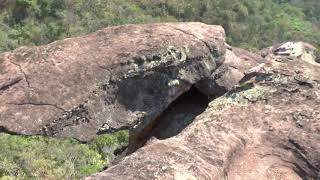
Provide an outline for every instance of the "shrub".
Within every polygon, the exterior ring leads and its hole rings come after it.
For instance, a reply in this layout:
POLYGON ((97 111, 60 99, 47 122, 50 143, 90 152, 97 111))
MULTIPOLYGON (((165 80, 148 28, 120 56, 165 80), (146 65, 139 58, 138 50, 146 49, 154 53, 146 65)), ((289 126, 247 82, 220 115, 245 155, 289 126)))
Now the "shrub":
POLYGON ((98 136, 94 143, 91 144, 91 147, 99 152, 105 160, 109 163, 114 159, 114 154, 113 154, 115 150, 126 146, 129 144, 129 135, 128 131, 120 131, 113 133, 111 137, 109 134, 106 134, 98 136))
MULTIPOLYGON (((1 148, 0 155, 0 176, 3 179, 11 179, 15 178, 22 179, 74 179, 93 174, 100 171, 110 163, 110 159, 106 155, 102 153, 104 148, 111 147, 115 149, 128 145, 128 131, 120 131, 115 133, 102 135, 98 136, 96 141, 89 144, 83 144, 71 138, 54 138, 38 136, 21 136, 11 135, 0 133, 0 144, 1 148)), ((109 152, 109 157, 114 152, 109 152)))

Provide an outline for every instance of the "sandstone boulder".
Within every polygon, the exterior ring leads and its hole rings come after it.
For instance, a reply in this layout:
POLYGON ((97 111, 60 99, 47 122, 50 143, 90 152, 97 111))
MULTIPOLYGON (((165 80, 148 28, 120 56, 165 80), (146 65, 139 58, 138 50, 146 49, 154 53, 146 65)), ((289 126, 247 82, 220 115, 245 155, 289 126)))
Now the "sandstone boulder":
POLYGON ((142 148, 128 156, 112 167, 87 179, 187 179, 228 179, 232 180, 279 179, 319 179, 320 166, 320 64, 301 58, 288 59, 284 56, 276 56, 272 54, 266 54, 266 64, 255 74, 255 84, 248 86, 247 82, 232 89, 221 97, 214 99, 203 113, 196 117, 194 121, 179 134, 173 137, 160 140, 153 138, 142 148))
POLYGON ((107 28, 85 36, 58 41, 48 45, 31 48, 21 48, 0 55, 0 126, 2 131, 18 134, 41 134, 53 136, 64 136, 73 137, 83 141, 88 141, 94 138, 96 134, 126 128, 142 129, 166 109, 169 104, 193 85, 210 76, 215 69, 223 63, 225 51, 225 35, 222 27, 197 23, 165 23, 163 24, 137 25, 127 25, 107 28))

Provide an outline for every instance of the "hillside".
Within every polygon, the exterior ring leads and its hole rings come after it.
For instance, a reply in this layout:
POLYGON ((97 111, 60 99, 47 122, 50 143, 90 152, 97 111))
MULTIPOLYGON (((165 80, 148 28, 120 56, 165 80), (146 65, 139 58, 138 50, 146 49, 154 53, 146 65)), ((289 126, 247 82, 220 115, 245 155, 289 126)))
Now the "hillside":
POLYGON ((320 26, 320 4, 318 0, 290 0, 289 2, 293 5, 297 7, 302 8, 304 13, 305 14, 307 19, 312 22, 319 26, 320 26))
POLYGON ((95 31, 107 26, 132 23, 144 23, 170 21, 197 21, 204 22, 208 24, 221 24, 225 29, 228 36, 228 42, 233 45, 253 50, 260 49, 269 45, 291 40, 295 41, 299 40, 309 42, 319 47, 320 40, 319 19, 319 1, 311 0, 286 0, 228 0, 228 2, 221 0, 165 0, 161 1, 149 0, 94 0, 90 1, 84 0, 71 1, 67 0, 0 0, 0 52, 16 48, 20 46, 29 46, 46 44, 58 39, 75 36, 95 31))

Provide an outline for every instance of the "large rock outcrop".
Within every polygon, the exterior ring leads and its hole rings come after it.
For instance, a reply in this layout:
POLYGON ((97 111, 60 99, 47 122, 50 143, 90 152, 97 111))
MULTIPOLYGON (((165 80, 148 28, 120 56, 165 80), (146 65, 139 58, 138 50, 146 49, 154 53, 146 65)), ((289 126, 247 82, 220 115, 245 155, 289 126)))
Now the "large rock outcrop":
POLYGON ((225 42, 224 30, 219 26, 213 26, 200 23, 163 23, 165 24, 130 25, 111 27, 85 36, 58 41, 48 45, 32 48, 21 48, 0 55, 0 132, 31 135, 36 134, 73 137, 83 141, 91 141, 98 133, 105 133, 125 128, 130 128, 130 155, 116 161, 113 166, 86 179, 229 179, 233 180, 244 179, 318 179, 320 175, 320 65, 314 59, 310 46, 304 43, 293 44, 295 48, 284 46, 267 48, 260 52, 261 56, 241 49, 228 46, 225 42))
POLYGON ((225 35, 222 27, 197 23, 166 23, 164 24, 136 25, 127 25, 107 28, 85 36, 58 41, 48 45, 32 48, 21 48, 0 55, 0 130, 7 132, 19 134, 41 134, 53 136, 64 136, 73 137, 83 141, 88 141, 94 138, 97 133, 132 127, 138 132, 163 112, 171 102, 199 81, 209 77, 216 68, 223 63, 225 51, 225 35))
MULTIPOLYGON (((302 56, 298 57, 278 56, 271 53, 266 54, 263 63, 258 65, 254 74, 242 72, 246 81, 241 83, 230 80, 233 87, 224 95, 213 100, 205 111, 195 119, 193 123, 176 136, 166 139, 160 140, 153 138, 142 148, 122 160, 112 167, 87 179, 174 179, 229 179, 233 180, 278 179, 318 179, 320 174, 320 65, 311 59, 312 54, 304 51, 302 56)), ((237 56, 238 60, 243 58, 246 51, 233 51, 228 52, 237 56)), ((218 86, 228 88, 229 84, 218 86)), ((257 55, 257 63, 262 58, 257 55)), ((255 67, 249 67, 249 71, 255 67)), ((246 63, 243 59, 241 64, 246 63)), ((229 67, 230 63, 224 66, 229 67)))

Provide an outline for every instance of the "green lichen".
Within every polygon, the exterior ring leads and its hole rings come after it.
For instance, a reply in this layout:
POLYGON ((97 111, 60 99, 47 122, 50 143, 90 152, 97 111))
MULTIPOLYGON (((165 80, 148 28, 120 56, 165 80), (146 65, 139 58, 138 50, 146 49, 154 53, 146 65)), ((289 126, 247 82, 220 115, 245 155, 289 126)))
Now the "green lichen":
POLYGON ((176 48, 172 46, 169 46, 163 53, 156 55, 154 55, 152 61, 151 61, 147 64, 144 65, 144 67, 150 68, 150 69, 160 65, 161 64, 165 64, 174 60, 174 62, 179 62, 179 63, 183 62, 187 59, 187 55, 185 51, 187 51, 186 48, 181 48, 183 49, 176 48))
POLYGON ((270 87, 262 86, 258 85, 254 87, 246 90, 229 93, 214 100, 209 104, 209 108, 212 110, 220 110, 226 107, 232 106, 235 105, 239 106, 243 106, 250 102, 255 102, 262 99, 266 98, 267 95, 273 92, 273 91, 270 87))
POLYGON ((270 87, 260 86, 256 86, 256 87, 239 93, 238 97, 237 97, 239 101, 245 99, 251 102, 255 102, 259 100, 263 99, 272 91, 270 87))
POLYGON ((220 110, 226 107, 231 105, 238 104, 238 103, 232 100, 232 99, 225 96, 221 96, 223 97, 220 97, 216 99, 211 102, 210 102, 209 106, 210 110, 211 110, 215 111, 220 110))
POLYGON ((103 148, 107 148, 108 146, 112 146, 117 149, 128 144, 128 131, 120 131, 112 134, 98 136, 96 140, 88 144, 83 144, 71 138, 54 138, 39 136, 21 136, 11 135, 0 133, 0 144, 1 148, 0 155, 0 179, 78 179, 84 176, 90 175, 100 171, 110 163, 109 159, 104 159, 105 155, 101 153, 103 148))

